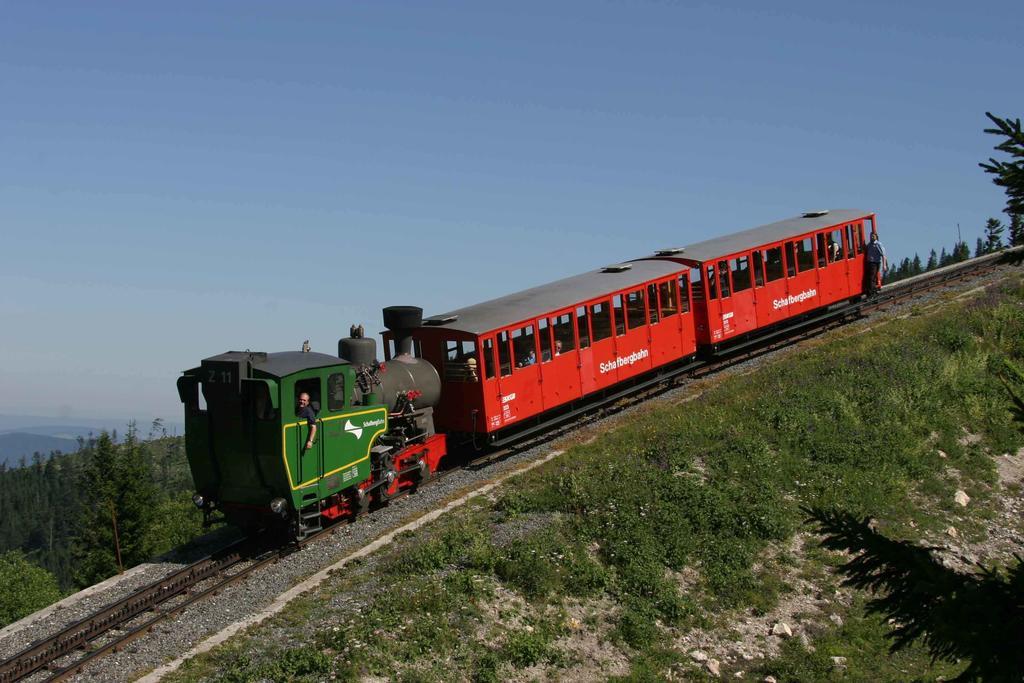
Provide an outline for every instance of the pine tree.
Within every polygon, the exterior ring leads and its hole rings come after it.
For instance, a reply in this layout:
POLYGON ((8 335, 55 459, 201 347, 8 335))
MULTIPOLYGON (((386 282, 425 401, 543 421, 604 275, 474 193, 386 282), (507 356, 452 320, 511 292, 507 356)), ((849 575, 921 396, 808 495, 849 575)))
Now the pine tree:
POLYGON ((990 217, 987 221, 985 227, 985 253, 991 253, 1002 249, 1002 234, 1004 230, 1004 226, 998 219, 990 217))
POLYGON ((81 586, 89 586, 117 572, 119 567, 115 546, 113 523, 116 516, 117 470, 119 466, 116 447, 108 433, 103 431, 89 450, 82 474, 80 488, 84 494, 78 522, 73 552, 76 566, 75 575, 76 583, 81 586))
POLYGON ((928 261, 926 267, 926 271, 931 271, 938 267, 938 258, 935 250, 931 249, 928 261))
POLYGON ((149 463, 142 455, 134 424, 130 424, 123 444, 117 446, 106 432, 102 433, 89 453, 81 478, 80 487, 84 494, 74 543, 75 577, 79 585, 88 586, 113 574, 122 567, 127 568, 150 558, 154 543, 152 532, 154 526, 153 505, 155 494, 149 463))
POLYGON ((1008 242, 1009 246, 1017 246, 1024 245, 1024 218, 1019 214, 1009 214, 1010 221, 1009 226, 1008 242))
POLYGON ((989 162, 979 164, 986 172, 997 176, 992 180, 996 185, 1004 188, 1007 195, 1006 213, 1019 215, 1024 214, 1024 131, 1022 131, 1020 119, 1002 119, 987 112, 986 115, 997 127, 985 129, 985 133, 1001 136, 1006 138, 994 148, 1010 155, 1011 161, 1000 161, 990 157, 989 162))
POLYGON ((985 248, 985 244, 983 240, 979 237, 976 242, 975 257, 983 256, 986 253, 985 248))
POLYGON ((951 261, 949 256, 946 251, 945 247, 942 247, 939 262, 939 266, 942 267, 950 264, 951 261))
POLYGON ((953 253, 953 262, 961 262, 970 259, 970 249, 966 242, 961 241, 956 244, 953 253))

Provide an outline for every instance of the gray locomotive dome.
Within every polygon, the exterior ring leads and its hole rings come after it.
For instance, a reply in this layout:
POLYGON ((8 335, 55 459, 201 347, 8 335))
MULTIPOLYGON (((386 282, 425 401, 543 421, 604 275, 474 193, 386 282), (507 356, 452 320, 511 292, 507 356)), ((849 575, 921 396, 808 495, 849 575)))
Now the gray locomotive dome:
POLYGON ((474 334, 481 334, 568 307, 620 290, 640 285, 651 280, 688 270, 686 266, 671 261, 642 260, 629 262, 630 268, 617 272, 609 272, 605 269, 592 271, 553 282, 425 319, 423 324, 474 334), (451 322, 441 323, 448 318, 451 322))
MULTIPOLYGON (((780 241, 810 232, 854 221, 872 215, 872 212, 853 209, 832 209, 825 212, 811 212, 813 215, 801 215, 739 232, 685 246, 684 251, 673 257, 680 259, 702 262, 744 251, 748 251, 759 246, 780 241)), ((658 258, 655 254, 647 258, 658 258)))

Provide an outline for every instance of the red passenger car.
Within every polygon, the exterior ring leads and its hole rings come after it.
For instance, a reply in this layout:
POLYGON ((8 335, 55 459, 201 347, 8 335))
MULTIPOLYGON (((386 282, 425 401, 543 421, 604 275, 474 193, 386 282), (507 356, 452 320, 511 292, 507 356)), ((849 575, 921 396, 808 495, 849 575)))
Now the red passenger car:
POLYGON ((834 210, 813 212, 730 235, 697 243, 678 250, 676 254, 658 253, 648 258, 662 260, 668 259, 692 268, 693 294, 697 341, 700 346, 716 347, 723 342, 766 328, 804 313, 858 296, 864 291, 864 237, 874 230, 874 213, 855 210, 834 210))
POLYGON ((442 381, 442 401, 433 414, 438 431, 491 438, 501 432, 519 431, 538 421, 541 414, 547 417, 567 412, 585 397, 608 394, 613 387, 661 366, 694 356, 696 352, 688 267, 666 260, 640 260, 611 266, 429 318, 414 334, 420 355, 438 368, 442 381))

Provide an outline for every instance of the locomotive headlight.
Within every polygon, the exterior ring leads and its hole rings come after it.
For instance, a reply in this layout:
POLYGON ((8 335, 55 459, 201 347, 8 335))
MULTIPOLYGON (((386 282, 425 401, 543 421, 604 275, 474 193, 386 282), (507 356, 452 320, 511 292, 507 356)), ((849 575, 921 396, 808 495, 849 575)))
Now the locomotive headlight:
POLYGON ((283 515, 287 508, 287 501, 283 498, 276 498, 271 500, 269 506, 272 512, 279 515, 283 515))
POLYGON ((205 504, 205 499, 201 494, 197 493, 191 498, 196 507, 202 509, 205 504))

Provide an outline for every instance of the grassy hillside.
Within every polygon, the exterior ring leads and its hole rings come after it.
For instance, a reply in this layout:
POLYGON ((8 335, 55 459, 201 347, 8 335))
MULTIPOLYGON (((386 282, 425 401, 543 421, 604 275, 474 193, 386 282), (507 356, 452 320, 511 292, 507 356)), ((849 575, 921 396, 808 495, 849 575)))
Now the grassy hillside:
POLYGON ((996 536, 1003 525, 1021 521, 1002 516, 1003 496, 1021 490, 1001 487, 996 460, 1024 444, 1001 373, 1005 359, 1024 359, 1024 285, 1016 281, 1002 291, 865 330, 847 329, 753 372, 709 381, 695 399, 657 403, 509 485, 497 500, 481 500, 360 567, 344 572, 317 595, 299 600, 271 624, 190 663, 175 680, 319 679, 332 672, 341 680, 373 675, 411 680, 490 680, 550 678, 649 680, 711 677, 711 668, 730 678, 796 680, 895 680, 951 678, 964 669, 965 661, 932 661, 920 643, 889 656, 889 623, 865 609, 870 595, 844 587, 835 569, 849 557, 823 548, 805 521, 808 505, 874 519, 871 526, 892 538, 950 546, 952 561, 1008 562, 1009 554, 996 536), (971 499, 966 507, 955 502, 959 490, 971 499))

